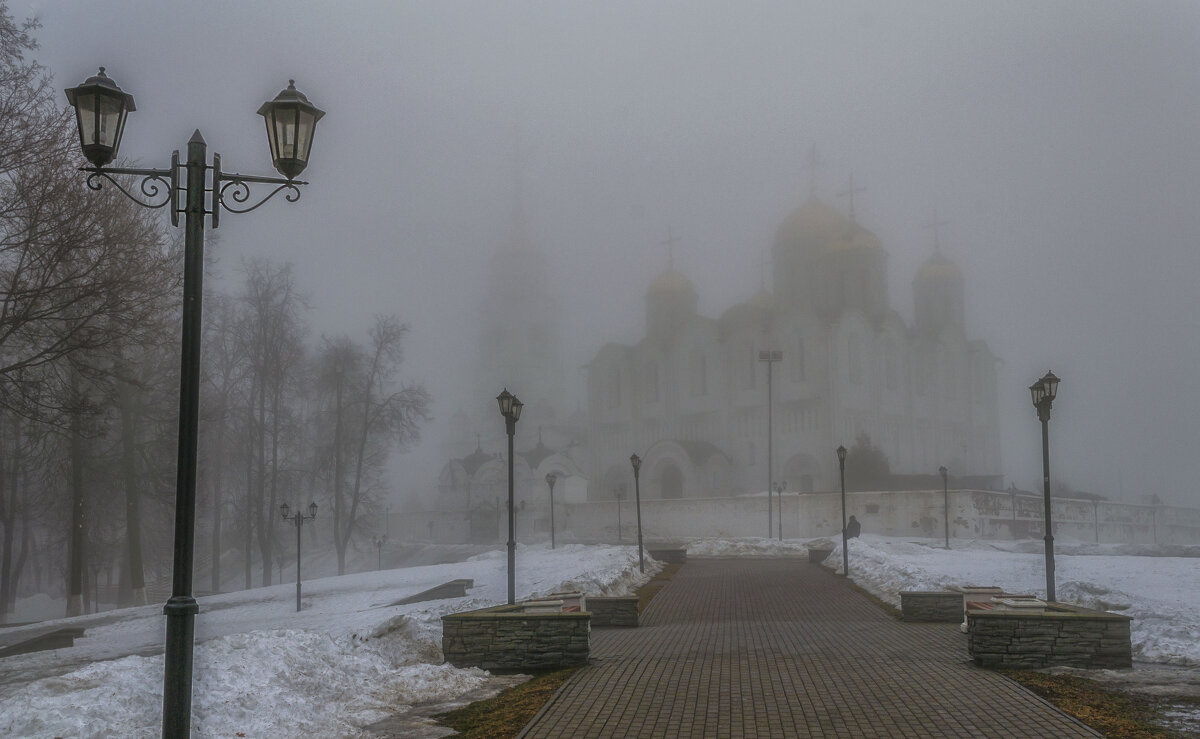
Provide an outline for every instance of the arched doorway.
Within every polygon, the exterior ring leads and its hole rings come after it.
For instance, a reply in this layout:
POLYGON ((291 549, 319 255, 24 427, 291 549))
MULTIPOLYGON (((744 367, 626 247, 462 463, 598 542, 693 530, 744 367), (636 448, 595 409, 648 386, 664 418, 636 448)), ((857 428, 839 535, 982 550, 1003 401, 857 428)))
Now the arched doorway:
POLYGON ((677 499, 683 497, 683 482, 682 475, 678 467, 673 464, 667 464, 663 469, 661 475, 661 488, 662 498, 667 499, 677 499))

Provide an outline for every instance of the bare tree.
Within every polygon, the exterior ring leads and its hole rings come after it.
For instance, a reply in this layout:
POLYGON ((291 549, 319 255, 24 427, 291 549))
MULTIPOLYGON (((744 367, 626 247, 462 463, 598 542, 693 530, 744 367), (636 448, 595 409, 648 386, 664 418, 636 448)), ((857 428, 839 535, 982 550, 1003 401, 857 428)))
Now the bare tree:
POLYGON ((397 378, 403 358, 403 339, 409 328, 392 316, 377 316, 369 334, 369 344, 364 350, 345 337, 326 341, 319 360, 318 377, 325 400, 326 427, 331 427, 326 462, 333 500, 333 533, 340 574, 345 574, 347 549, 359 528, 362 517, 383 491, 380 475, 392 449, 401 449, 418 440, 420 425, 429 420, 429 395, 421 385, 403 385, 397 378))

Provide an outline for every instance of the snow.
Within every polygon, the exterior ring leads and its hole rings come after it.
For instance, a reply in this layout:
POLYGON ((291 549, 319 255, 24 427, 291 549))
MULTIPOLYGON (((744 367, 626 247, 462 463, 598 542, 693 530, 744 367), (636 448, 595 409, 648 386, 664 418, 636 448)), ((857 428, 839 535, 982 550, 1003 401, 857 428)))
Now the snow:
MULTIPOLYGON (((507 601, 507 561, 505 552, 491 551, 460 562, 319 579, 303 583, 303 612, 294 612, 295 583, 202 598, 197 619, 193 680, 193 729, 197 736, 361 736, 365 726, 429 702, 448 702, 491 681, 486 671, 442 665, 440 616, 507 601), (468 597, 394 606, 389 603, 459 577, 476 581, 468 597)), ((157 736, 160 730, 164 623, 161 604, 54 622, 88 624, 86 634, 73 648, 5 658, 0 664, 0 734, 16 736, 157 736)), ((517 594, 522 599, 575 588, 594 595, 627 595, 659 569, 650 561, 645 576, 638 572, 636 547, 568 545, 552 550, 544 546, 517 546, 517 594)), ((16 627, 8 634, 39 627, 16 627)))
MULTIPOLYGON (((494 549, 460 561, 305 581, 302 613, 294 612, 294 582, 200 599, 193 687, 193 725, 197 736, 365 736, 370 723, 398 717, 423 721, 425 706, 472 698, 502 683, 484 671, 442 665, 440 616, 501 603, 507 599, 506 553, 494 549), (392 602, 459 577, 476 581, 468 597, 397 606, 392 602)), ((0 659, 0 735, 153 737, 159 733, 165 621, 160 604, 53 622, 86 625, 87 633, 73 648, 0 659)), ((1165 556, 1195 551, 1062 542, 1055 547, 1057 599, 1132 616, 1133 671, 1087 671, 1088 677, 1132 685, 1157 696, 1200 693, 1200 569, 1194 556, 1165 556)), ((891 538, 867 534, 848 542, 851 579, 882 600, 897 605, 899 590, 939 589, 952 585, 997 585, 1010 592, 1044 595, 1045 573, 1041 541, 952 541, 948 551, 940 539, 891 538)), ((639 575, 635 546, 571 545, 556 548, 517 545, 517 593, 523 599, 573 589, 596 595, 628 594, 659 570, 659 563, 647 559, 647 574, 639 575)), ((820 544, 833 550, 823 566, 841 571, 841 539, 817 540, 707 539, 688 542, 689 556, 807 556, 807 547, 820 544)), ((8 629, 7 635, 37 626, 8 629)), ((53 602, 28 605, 49 609, 53 602)))

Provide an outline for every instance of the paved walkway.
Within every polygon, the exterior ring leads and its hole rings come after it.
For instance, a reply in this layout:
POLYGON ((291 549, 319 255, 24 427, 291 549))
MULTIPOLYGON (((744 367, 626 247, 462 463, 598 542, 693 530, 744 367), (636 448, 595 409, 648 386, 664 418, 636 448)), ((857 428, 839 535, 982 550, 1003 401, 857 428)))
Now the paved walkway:
POLYGON ((650 604, 638 629, 598 629, 592 632, 592 664, 576 673, 524 730, 521 737, 1021 737, 1090 737, 1101 736, 1031 693, 991 671, 974 667, 967 659, 965 637, 955 625, 900 623, 824 568, 794 559, 740 559, 689 560, 650 604))

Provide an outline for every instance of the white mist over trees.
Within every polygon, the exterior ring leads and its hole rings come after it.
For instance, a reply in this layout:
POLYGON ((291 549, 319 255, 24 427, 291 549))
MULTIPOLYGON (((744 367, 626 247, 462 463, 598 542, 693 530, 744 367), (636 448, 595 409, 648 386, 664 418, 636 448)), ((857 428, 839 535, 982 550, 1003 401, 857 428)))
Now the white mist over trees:
MULTIPOLYGON (((0 621, 13 611, 17 595, 41 592, 65 596, 67 616, 83 613, 97 604, 100 578, 119 570, 119 603, 146 604, 148 587, 170 576, 178 406, 182 250, 179 235, 166 227, 166 213, 136 206, 107 181, 94 191, 85 184, 75 126, 48 69, 28 59, 36 47, 36 24, 16 22, 0 0, 0 621)), ((244 587, 272 584, 274 568, 290 552, 279 514, 280 503, 304 506, 312 500, 331 513, 340 570, 350 546, 373 533, 387 488, 382 475, 390 453, 415 442, 429 415, 429 396, 421 386, 400 379, 406 326, 393 316, 378 316, 359 339, 347 335, 313 338, 309 306, 292 264, 248 258, 231 290, 213 289, 205 296, 197 558, 211 566, 211 590, 240 568, 244 587)), ((213 237, 208 262, 214 264, 221 244, 213 237)))

